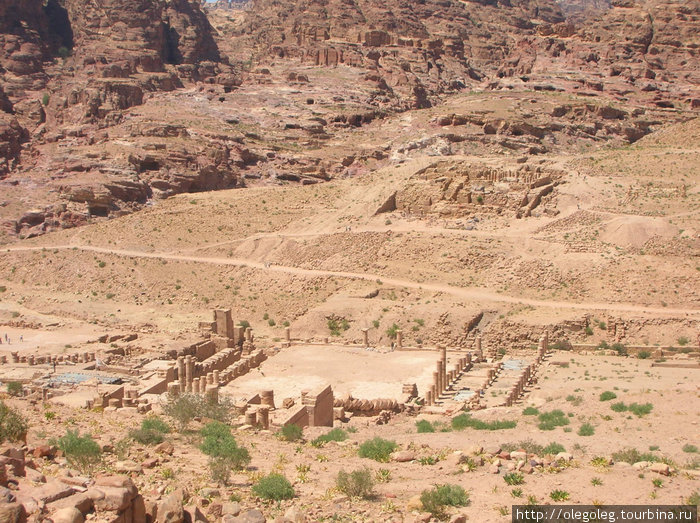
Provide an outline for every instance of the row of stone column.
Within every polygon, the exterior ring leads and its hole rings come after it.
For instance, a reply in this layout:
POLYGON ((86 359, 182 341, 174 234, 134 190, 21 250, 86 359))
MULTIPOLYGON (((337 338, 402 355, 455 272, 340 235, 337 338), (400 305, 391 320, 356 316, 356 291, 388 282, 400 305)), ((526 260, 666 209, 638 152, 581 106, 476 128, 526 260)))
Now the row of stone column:
POLYGON ((523 394, 527 386, 536 381, 534 374, 536 366, 537 365, 533 364, 527 366, 520 375, 518 380, 514 385, 506 398, 505 406, 512 406, 523 394))
POLYGON ((259 350, 239 360, 220 373, 220 382, 222 386, 228 383, 238 377, 247 374, 252 369, 260 365, 266 358, 265 353, 261 350, 259 350))
MULTIPOLYGON (((10 356, 12 364, 25 363, 31 366, 37 365, 69 362, 76 363, 85 363, 95 361, 96 357, 96 353, 92 352, 86 352, 69 355, 49 355, 45 356, 25 355, 21 355, 16 352, 12 352, 10 356)), ((8 364, 8 359, 7 355, 2 355, 0 358, 0 364, 8 364)))
POLYGON ((506 399, 505 406, 512 406, 524 393, 526 387, 537 382, 536 372, 538 368, 542 363, 548 351, 548 333, 546 333, 539 339, 538 350, 538 354, 533 364, 529 365, 524 369, 515 385, 513 386, 506 399))
POLYGON ((439 346, 440 358, 436 363, 436 371, 433 372, 433 383, 430 388, 426 393, 425 402, 428 405, 434 405, 445 391, 450 389, 463 373, 472 367, 472 356, 470 352, 465 356, 460 358, 455 364, 453 370, 447 371, 447 352, 445 346, 439 346))
POLYGON ((496 379, 501 371, 503 367, 503 363, 498 361, 495 366, 487 370, 487 376, 480 390, 484 390, 493 384, 496 379))
POLYGON ((237 361, 241 358, 241 350, 236 347, 228 348, 216 353, 202 362, 195 363, 194 376, 195 377, 206 375, 214 371, 222 371, 237 361))

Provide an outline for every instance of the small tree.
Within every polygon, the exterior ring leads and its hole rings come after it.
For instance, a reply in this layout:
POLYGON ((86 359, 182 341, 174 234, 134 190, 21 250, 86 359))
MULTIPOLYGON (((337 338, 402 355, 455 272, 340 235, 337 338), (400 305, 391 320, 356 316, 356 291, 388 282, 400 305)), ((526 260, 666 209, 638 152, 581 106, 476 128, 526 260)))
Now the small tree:
POLYGON ((174 419, 178 424, 180 432, 184 432, 189 424, 196 416, 201 415, 199 408, 201 403, 201 400, 198 395, 190 394, 185 394, 176 396, 169 396, 167 402, 163 407, 163 412, 168 416, 174 419))
POLYGON ((211 422, 202 429, 201 433, 204 438, 200 448, 202 452, 210 457, 209 463, 212 474, 212 478, 216 481, 225 484, 227 483, 232 470, 242 468, 250 462, 250 456, 246 448, 239 447, 235 439, 231 433, 230 427, 220 422, 211 422))
POLYGON ((13 408, 6 405, 4 402, 0 401, 0 443, 7 441, 16 442, 25 441, 28 428, 28 424, 20 412, 13 408))
POLYGON ((91 471, 93 467, 101 461, 102 457, 102 452, 98 443, 94 440, 90 434, 80 436, 78 430, 72 431, 68 430, 65 435, 57 440, 53 440, 51 443, 57 446, 64 454, 70 464, 82 472, 87 473, 91 471))

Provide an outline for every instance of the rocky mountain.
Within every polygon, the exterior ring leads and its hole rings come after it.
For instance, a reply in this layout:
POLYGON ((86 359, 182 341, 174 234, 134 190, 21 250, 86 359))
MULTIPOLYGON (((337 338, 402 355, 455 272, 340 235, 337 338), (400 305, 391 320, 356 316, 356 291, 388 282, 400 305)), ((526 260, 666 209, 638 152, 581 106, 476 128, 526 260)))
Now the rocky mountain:
POLYGON ((615 0, 609 7, 604 0, 389 0, 381 3, 374 0, 254 0, 245 10, 219 9, 184 0, 27 0, 18 5, 8 0, 0 0, 0 180, 8 197, 1 213, 10 234, 30 235, 82 223, 96 216, 115 216, 138 209, 152 198, 240 186, 249 183, 310 183, 363 172, 422 144, 435 143, 438 151, 468 151, 474 142, 504 153, 522 149, 533 155, 569 146, 573 136, 600 143, 610 140, 633 142, 664 124, 700 109, 699 0, 615 0), (471 92, 498 93, 500 106, 470 115, 455 106, 422 121, 406 144, 365 143, 361 128, 403 112, 449 105, 450 98, 471 92), (508 98, 512 92, 536 92, 580 97, 558 103, 540 119, 508 98), (469 121, 468 133, 431 136, 436 121, 469 121), (517 108, 518 115, 502 113, 505 106, 517 108))

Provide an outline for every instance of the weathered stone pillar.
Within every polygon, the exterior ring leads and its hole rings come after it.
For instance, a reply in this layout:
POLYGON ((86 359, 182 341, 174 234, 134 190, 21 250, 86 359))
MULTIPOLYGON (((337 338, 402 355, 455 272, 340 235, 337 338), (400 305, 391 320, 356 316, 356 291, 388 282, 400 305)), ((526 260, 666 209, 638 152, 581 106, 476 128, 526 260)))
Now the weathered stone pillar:
POLYGON ((257 421, 256 417, 256 413, 253 409, 246 411, 245 416, 245 424, 248 425, 255 426, 257 421))
POLYGON ((194 366, 194 362, 191 355, 187 355, 185 358, 185 390, 188 392, 192 392, 192 385, 194 366))
POLYGON ((432 387, 434 388, 434 394, 433 394, 436 399, 439 395, 439 372, 435 371, 437 372, 433 372, 433 383, 432 387))
POLYGON ((207 380, 204 376, 200 378, 199 386, 200 390, 200 394, 205 394, 207 389, 207 380))
POLYGON ((213 385, 215 386, 219 386, 220 371, 218 369, 214 369, 212 373, 213 379, 213 385))
POLYGON ((247 327, 245 331, 246 342, 247 341, 252 343, 253 339, 253 332, 251 327, 247 327))
POLYGON ((285 327, 285 339, 287 343, 291 343, 291 331, 290 327, 285 327))
POLYGON ((261 428, 265 430, 269 429, 269 408, 264 406, 257 409, 257 421, 261 428))
POLYGON ((265 390, 260 392, 261 405, 274 409, 275 408, 274 397, 274 390, 265 390))
POLYGON ((397 349, 401 349, 403 345, 402 332, 402 330, 397 330, 396 333, 396 347, 397 349))
POLYGON ((207 401, 211 404, 218 404, 219 400, 219 398, 218 394, 219 390, 218 387, 214 386, 215 387, 211 387, 206 390, 206 397, 207 401))
POLYGON ((172 397, 176 397, 179 396, 180 392, 180 384, 178 380, 168 383, 167 388, 168 395, 172 397))
POLYGON ((192 392, 195 394, 199 394, 200 390, 200 386, 199 385, 200 379, 198 378, 193 378, 192 383, 192 392))
POLYGON ((436 370, 438 375, 437 384, 438 394, 441 394, 444 389, 443 390, 442 371, 442 362, 440 359, 436 364, 436 370))
POLYGON ((185 360, 183 356, 179 356, 177 359, 178 380, 180 388, 180 392, 183 393, 186 391, 186 377, 185 364, 185 360))
POLYGON ((428 390, 425 395, 425 404, 429 406, 432 405, 433 405, 433 398, 432 391, 428 390))
POLYGON ((363 337, 363 346, 365 347, 369 347, 368 334, 369 330, 368 328, 364 328, 362 329, 363 337))

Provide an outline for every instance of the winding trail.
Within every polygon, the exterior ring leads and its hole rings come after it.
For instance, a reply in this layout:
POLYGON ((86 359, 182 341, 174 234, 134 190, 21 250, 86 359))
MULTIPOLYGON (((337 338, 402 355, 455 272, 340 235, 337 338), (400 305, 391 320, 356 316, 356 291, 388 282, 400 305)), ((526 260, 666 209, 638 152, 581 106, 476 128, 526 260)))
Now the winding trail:
POLYGON ((77 250, 128 257, 202 263, 217 265, 248 267, 271 272, 291 274, 308 277, 322 277, 326 276, 358 280, 371 281, 381 280, 384 284, 407 288, 443 293, 461 298, 484 301, 526 305, 552 308, 622 312, 648 313, 652 314, 700 316, 700 309, 685 309, 649 307, 627 303, 574 302, 534 299, 505 295, 477 287, 458 287, 436 283, 425 283, 404 279, 390 278, 379 274, 311 269, 280 265, 271 265, 242 258, 223 258, 117 249, 80 245, 54 245, 33 247, 25 246, 6 248, 0 252, 20 252, 50 250, 77 250))

